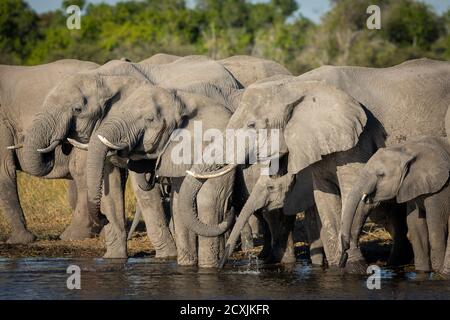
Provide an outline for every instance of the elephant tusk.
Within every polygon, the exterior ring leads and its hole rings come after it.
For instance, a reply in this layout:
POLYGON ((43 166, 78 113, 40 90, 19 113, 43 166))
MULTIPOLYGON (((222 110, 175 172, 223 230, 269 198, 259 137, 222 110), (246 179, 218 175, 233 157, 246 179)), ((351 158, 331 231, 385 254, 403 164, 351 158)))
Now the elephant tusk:
POLYGON ((15 150, 23 148, 23 145, 21 144, 17 144, 19 145, 15 145, 9 146, 5 149, 10 150, 15 150))
POLYGON ((37 152, 42 153, 47 153, 51 152, 60 144, 60 140, 56 140, 52 142, 48 147, 40 149, 37 149, 37 152))
POLYGON ((366 193, 364 193, 361 198, 361 200, 363 203, 367 203, 366 202, 368 198, 368 194, 366 193))
POLYGON ((82 143, 74 139, 68 138, 67 137, 67 141, 73 146, 79 149, 87 151, 88 149, 89 144, 82 143))
POLYGON ((220 171, 213 173, 204 174, 200 173, 195 173, 190 170, 187 170, 186 172, 187 174, 192 176, 197 179, 208 179, 220 177, 232 171, 235 167, 235 165, 230 164, 226 166, 221 170, 220 171))
POLYGON ((122 150, 127 146, 118 146, 114 144, 109 141, 104 137, 100 135, 98 135, 99 140, 108 147, 115 150, 122 150))

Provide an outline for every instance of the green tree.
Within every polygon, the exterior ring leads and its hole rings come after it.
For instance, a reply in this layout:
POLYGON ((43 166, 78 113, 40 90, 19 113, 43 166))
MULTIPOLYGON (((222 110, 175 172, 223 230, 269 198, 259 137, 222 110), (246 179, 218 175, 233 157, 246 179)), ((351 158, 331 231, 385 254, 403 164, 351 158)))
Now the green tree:
POLYGON ((38 17, 34 11, 30 9, 30 8, 26 2, 22 0, 2 0, 0 3, 0 63, 10 63, 17 64, 21 63, 29 53, 34 43, 38 39, 39 35, 37 28, 38 17))

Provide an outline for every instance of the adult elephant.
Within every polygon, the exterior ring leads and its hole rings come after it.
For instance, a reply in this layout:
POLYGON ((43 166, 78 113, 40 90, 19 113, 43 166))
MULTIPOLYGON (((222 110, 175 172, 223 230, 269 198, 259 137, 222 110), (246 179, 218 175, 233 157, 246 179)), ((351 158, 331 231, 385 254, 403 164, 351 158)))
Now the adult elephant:
MULTIPOLYGON (((53 163, 52 152, 64 139, 69 138, 73 144, 85 149, 92 133, 110 111, 116 108, 135 90, 145 83, 165 87, 183 89, 211 96, 227 105, 232 105, 227 101, 233 97, 233 92, 239 90, 240 86, 231 74, 222 66, 216 62, 201 56, 194 56, 180 59, 172 63, 159 65, 151 64, 137 64, 124 61, 112 61, 96 69, 85 72, 80 72, 62 81, 45 99, 43 110, 34 122, 30 130, 31 134, 25 138, 24 149, 29 150, 29 156, 26 163, 29 172, 39 175, 45 175, 51 168, 53 163)), ((135 187, 136 193, 147 223, 153 222, 154 227, 148 228, 148 235, 152 243, 156 247, 157 255, 162 257, 174 255, 175 247, 171 234, 165 222, 164 212, 160 204, 158 195, 152 191, 148 194, 135 187)), ((124 228, 119 224, 123 219, 123 197, 115 197, 116 216, 107 216, 111 223, 107 229, 107 234, 114 234, 113 230, 124 228)), ((110 245, 105 257, 126 257, 126 248, 110 245)), ((98 213, 98 207, 96 203, 90 207, 90 212, 98 213)), ((100 223, 98 216, 94 213, 92 217, 100 223)))
POLYGON ((164 64, 171 63, 183 57, 169 54, 162 53, 159 53, 150 57, 139 62, 141 64, 164 64))
MULTIPOLYGON (((227 128, 232 129, 244 128, 257 129, 281 129, 278 154, 268 156, 288 155, 288 171, 294 175, 308 167, 312 170, 315 199, 322 225, 321 236, 329 265, 338 265, 340 259, 339 234, 341 219, 341 202, 345 199, 362 166, 379 147, 420 135, 444 136, 444 119, 450 100, 450 63, 424 59, 411 61, 389 68, 334 67, 330 66, 322 67, 300 76, 256 83, 244 91, 238 108, 231 118, 227 128)), ((180 205, 186 208, 192 207, 192 201, 204 181, 210 176, 219 176, 221 171, 206 165, 200 165, 184 181, 180 196, 180 205)), ((394 224, 394 251, 391 256, 393 261, 403 244, 407 245, 405 221, 394 224)), ((203 227, 192 209, 183 211, 189 226, 196 226, 195 231, 202 235, 203 227)), ((349 248, 349 262, 356 267, 362 266, 363 260, 359 248, 349 248)), ((216 226, 208 225, 208 230, 216 230, 216 226)))
POLYGON ((0 168, 0 186, 2 190, 0 197, 0 207, 10 222, 12 229, 11 235, 7 241, 11 243, 27 243, 33 241, 34 237, 27 229, 17 191, 16 170, 21 170, 27 173, 49 179, 73 179, 69 189, 69 197, 74 213, 71 223, 61 236, 62 239, 81 239, 91 236, 93 232, 86 205, 86 179, 82 162, 87 153, 77 150, 72 150, 70 145, 61 145, 45 158, 48 166, 44 173, 29 168, 28 159, 36 153, 35 149, 31 151, 24 146, 24 140, 31 137, 27 133, 31 132, 39 138, 40 132, 27 131, 33 126, 33 122, 41 116, 43 102, 46 95, 66 77, 74 74, 82 70, 91 70, 97 68, 97 64, 91 62, 66 59, 42 65, 28 67, 0 65, 0 160, 2 164, 0 168))
MULTIPOLYGON (((195 158, 191 148, 203 148, 206 144, 194 147, 194 143, 203 137, 196 137, 199 122, 204 127, 200 134, 209 129, 223 130, 228 122, 231 112, 224 106, 205 96, 178 90, 170 90, 148 84, 140 87, 118 108, 111 110, 96 131, 90 141, 87 167, 89 179, 89 198, 91 202, 98 205, 102 188, 102 182, 106 155, 112 150, 117 150, 122 158, 129 158, 131 162, 139 156, 145 156, 147 169, 152 176, 166 177, 171 178, 173 218, 179 265, 192 265, 197 263, 197 249, 198 251, 198 265, 205 267, 216 266, 221 250, 220 239, 199 239, 198 248, 195 234, 189 232, 179 219, 180 213, 177 208, 179 189, 186 170, 190 168, 195 158), (172 135, 178 136, 183 138, 181 145, 172 135)), ((227 206, 233 187, 233 174, 229 173, 220 179, 209 182, 198 196, 198 205, 199 217, 211 219, 215 225, 222 220, 227 211, 227 206), (209 215, 212 209, 214 214, 209 215)), ((123 239, 124 231, 116 229, 115 243, 111 245, 121 248, 125 245, 123 239)), ((227 218, 219 227, 223 232, 229 228, 231 220, 227 218)), ((146 180, 136 181, 143 189, 148 189, 146 180)))
POLYGON ((243 87, 246 87, 257 81, 276 75, 292 75, 290 71, 280 64, 274 61, 245 55, 237 55, 222 59, 217 61, 231 72, 236 79, 241 83, 243 87))

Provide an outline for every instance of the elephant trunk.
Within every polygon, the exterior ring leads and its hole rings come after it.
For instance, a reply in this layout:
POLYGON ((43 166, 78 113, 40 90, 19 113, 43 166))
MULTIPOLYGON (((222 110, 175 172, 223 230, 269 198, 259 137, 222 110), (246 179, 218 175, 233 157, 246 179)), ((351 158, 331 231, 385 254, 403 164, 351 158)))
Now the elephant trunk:
POLYGON ((242 209, 234 226, 225 246, 224 254, 219 264, 219 268, 223 268, 228 259, 234 251, 237 242, 242 230, 254 212, 264 206, 262 205, 257 205, 256 201, 256 197, 261 198, 259 194, 252 193, 242 209))
MULTIPOLYGON (((90 140, 87 161, 87 178, 88 200, 88 207, 89 213, 94 222, 101 226, 100 217, 100 202, 102 194, 102 190, 105 174, 105 164, 108 153, 111 149, 116 150, 121 150, 125 148, 131 148, 134 146, 127 141, 132 141, 134 144, 137 139, 126 131, 127 123, 124 119, 112 119, 104 123, 93 134, 90 140)), ((109 192, 106 188, 105 193, 109 192)), ((105 189, 107 186, 105 183, 105 189)))
MULTIPOLYGON (((229 215, 227 220, 217 225, 209 225, 205 224, 198 219, 196 201, 197 195, 203 184, 207 180, 195 178, 192 174, 187 174, 180 189, 179 195, 178 208, 180 213, 180 218, 183 224, 189 229, 200 236, 209 237, 216 237, 221 235, 227 231, 231 226, 234 219, 234 215, 229 215)), ((204 173, 211 169, 207 166, 204 165, 195 167, 195 172, 204 173)))
POLYGON ((346 252, 352 244, 357 247, 360 234, 370 212, 369 210, 358 210, 361 203, 365 204, 369 201, 369 197, 375 190, 377 184, 377 180, 376 176, 371 176, 367 174, 363 174, 361 178, 353 187, 349 195, 344 204, 342 213, 341 236, 341 240, 342 254, 340 264, 341 268, 345 266, 347 258, 347 254, 346 252))
POLYGON ((101 225, 99 220, 101 199, 106 157, 109 150, 109 148, 100 141, 97 136, 92 136, 89 146, 89 150, 87 160, 87 171, 88 207, 89 215, 96 225, 101 225))
POLYGON ((70 123, 70 119, 68 119, 62 115, 57 116, 51 115, 48 113, 41 113, 36 116, 30 128, 26 133, 22 151, 24 155, 21 165, 23 170, 28 173, 35 176, 47 176, 53 169, 55 161, 55 149, 63 140, 66 137, 70 123))

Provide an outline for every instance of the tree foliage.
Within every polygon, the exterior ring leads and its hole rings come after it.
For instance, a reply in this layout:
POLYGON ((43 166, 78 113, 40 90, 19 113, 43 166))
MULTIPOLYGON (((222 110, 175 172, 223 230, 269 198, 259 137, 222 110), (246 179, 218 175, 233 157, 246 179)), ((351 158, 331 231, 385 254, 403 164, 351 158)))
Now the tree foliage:
POLYGON ((103 63, 111 59, 126 57, 136 62, 159 52, 181 55, 196 54, 205 54, 217 59, 237 54, 248 54, 275 60, 285 65, 295 73, 300 73, 324 64, 348 64, 380 67, 397 64, 407 59, 425 56, 440 59, 450 59, 450 11, 439 17, 429 6, 414 0, 380 0, 382 30, 370 30, 365 26, 369 16, 366 12, 367 7, 373 3, 369 0, 333 0, 331 9, 317 25, 303 17, 301 3, 294 0, 267 0, 263 2, 246 0, 196 0, 193 7, 187 6, 185 0, 147 0, 119 2, 115 5, 101 4, 89 4, 84 0, 64 0, 60 9, 38 15, 22 0, 0 0, 0 63, 21 64, 39 64, 63 58, 76 58, 103 63), (68 30, 66 26, 66 7, 76 3, 83 11, 80 30, 68 30))

